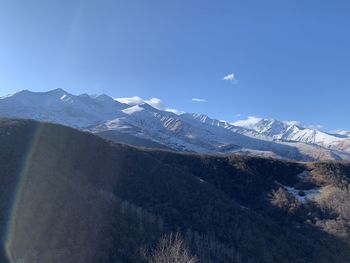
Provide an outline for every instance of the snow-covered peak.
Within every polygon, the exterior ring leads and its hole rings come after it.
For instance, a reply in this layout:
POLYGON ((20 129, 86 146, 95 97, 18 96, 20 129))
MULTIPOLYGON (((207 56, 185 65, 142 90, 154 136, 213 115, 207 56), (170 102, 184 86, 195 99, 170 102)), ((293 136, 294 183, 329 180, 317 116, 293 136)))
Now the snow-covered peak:
POLYGON ((315 144, 320 146, 327 147, 342 140, 339 136, 335 136, 331 134, 315 129, 301 126, 299 122, 289 122, 281 121, 273 119, 265 119, 253 117, 249 117, 247 120, 243 120, 234 122, 233 124, 243 127, 251 129, 261 134, 272 138, 275 140, 279 140, 297 142, 301 142, 311 144, 315 144))
POLYGON ((216 126, 223 127, 232 126, 228 122, 210 118, 210 117, 204 114, 192 113, 185 113, 181 115, 184 118, 190 120, 194 120, 207 125, 212 126, 216 126))
POLYGON ((89 95, 85 93, 78 95, 74 95, 60 88, 52 90, 45 92, 35 92, 27 90, 23 90, 19 92, 9 95, 2 97, 5 101, 7 99, 16 100, 27 101, 33 105, 33 100, 37 99, 41 101, 48 100, 52 103, 55 101, 68 102, 72 103, 73 101, 79 103, 83 102, 92 104, 95 103, 104 103, 108 102, 109 104, 118 105, 122 105, 111 97, 105 94, 97 95, 89 95))
POLYGON ((292 126, 294 125, 289 125, 281 121, 280 121, 273 119, 261 119, 260 121, 256 123, 253 127, 253 129, 260 133, 263 133, 270 136, 277 136, 282 134, 292 126))
POLYGON ((100 94, 102 95, 97 95, 95 98, 96 100, 104 102, 110 102, 115 101, 113 98, 105 94, 100 94))
POLYGON ((281 121, 274 119, 261 118, 249 116, 246 120, 240 120, 232 123, 233 125, 253 130, 257 132, 266 136, 268 136, 274 139, 282 139, 285 133, 297 126, 293 123, 289 123, 281 121))
POLYGON ((149 104, 145 102, 142 103, 138 105, 138 106, 146 110, 153 112, 159 112, 159 109, 157 109, 154 107, 153 107, 149 104))
POLYGON ((204 123, 206 123, 210 120, 211 120, 208 116, 204 114, 192 113, 185 113, 181 115, 184 117, 190 119, 194 119, 204 123))
POLYGON ((46 92, 42 92, 42 94, 46 94, 48 95, 61 97, 62 96, 65 94, 70 94, 64 90, 60 88, 59 88, 46 92))
POLYGON ((15 99, 20 98, 24 98, 31 99, 35 97, 50 97, 60 99, 62 96, 67 95, 72 95, 60 88, 58 88, 56 89, 44 92, 35 92, 28 90, 22 90, 13 94, 2 97, 4 99, 12 98, 15 99))
POLYGON ((62 89, 55 89, 47 92, 35 92, 24 90, 2 99, 0 105, 0 116, 37 119, 47 121, 59 123, 75 127, 83 127, 93 125, 116 117, 122 113, 119 111, 128 107, 120 103, 105 95, 98 96, 93 98, 86 94, 74 95, 62 89))

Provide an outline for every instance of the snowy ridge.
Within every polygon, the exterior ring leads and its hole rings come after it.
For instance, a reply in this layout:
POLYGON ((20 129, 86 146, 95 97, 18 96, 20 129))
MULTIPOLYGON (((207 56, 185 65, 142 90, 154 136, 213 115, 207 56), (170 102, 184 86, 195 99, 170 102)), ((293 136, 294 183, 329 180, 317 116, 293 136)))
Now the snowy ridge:
POLYGON ((235 152, 255 155, 307 161, 307 160, 344 159, 350 159, 350 139, 344 135, 333 135, 320 131, 302 127, 294 123, 287 123, 270 119, 255 119, 245 126, 244 122, 231 123, 224 121, 213 119, 203 114, 184 113, 179 115, 166 110, 156 109, 141 99, 131 105, 122 103, 106 95, 91 95, 85 94, 73 95, 61 89, 46 92, 33 92, 25 90, 12 95, 0 98, 0 117, 28 118, 58 123, 86 130, 97 134, 108 131, 120 132, 159 143, 175 150, 209 153, 224 153, 235 152))
POLYGON ((260 134, 265 135, 274 139, 274 140, 278 140, 294 142, 300 142, 309 144, 313 144, 324 147, 328 148, 343 141, 345 139, 319 130, 302 127, 294 123, 288 123, 272 119, 261 119, 254 123, 249 123, 248 125, 244 125, 244 122, 235 122, 239 124, 243 124, 242 127, 246 127, 255 131, 260 134))
POLYGON ((128 106, 115 101, 111 98, 102 95, 94 98, 86 94, 75 96, 61 89, 56 89, 48 92, 33 92, 26 90, 17 93, 0 99, 0 116, 19 118, 28 118, 64 124, 74 127, 80 128, 97 124, 115 116, 115 113, 128 106))

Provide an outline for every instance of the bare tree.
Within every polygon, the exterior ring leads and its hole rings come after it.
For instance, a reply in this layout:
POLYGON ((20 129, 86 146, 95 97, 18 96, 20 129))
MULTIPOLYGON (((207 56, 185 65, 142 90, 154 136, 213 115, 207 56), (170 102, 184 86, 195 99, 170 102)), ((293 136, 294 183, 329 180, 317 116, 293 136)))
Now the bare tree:
POLYGON ((189 249, 182 239, 179 233, 171 233, 163 236, 158 243, 158 245, 152 250, 142 252, 148 263, 197 263, 198 259, 190 253, 189 249))

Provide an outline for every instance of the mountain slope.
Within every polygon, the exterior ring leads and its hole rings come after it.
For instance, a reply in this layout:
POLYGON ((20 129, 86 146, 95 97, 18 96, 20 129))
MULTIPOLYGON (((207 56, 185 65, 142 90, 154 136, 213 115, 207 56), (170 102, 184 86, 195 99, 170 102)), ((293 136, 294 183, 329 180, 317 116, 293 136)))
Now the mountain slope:
POLYGON ((183 151, 206 152, 228 152, 242 148, 256 150, 273 152, 280 156, 287 158, 307 159, 307 157, 300 154, 295 147, 276 143, 271 141, 265 141, 238 133, 232 130, 228 130, 222 127, 209 125, 190 119, 184 115, 179 116, 173 113, 158 110, 145 103, 128 108, 122 111, 126 116, 112 120, 93 129, 94 132, 99 131, 111 130, 126 131, 132 134, 144 137, 166 145, 174 149, 183 151))
POLYGON ((102 132, 94 133, 97 135, 105 139, 106 139, 120 143, 128 144, 128 145, 147 148, 160 149, 164 149, 171 150, 171 148, 156 142, 138 137, 135 136, 127 133, 123 133, 115 130, 107 130, 102 132))
MULTIPOLYGON (((106 141, 93 135, 62 126, 25 120, 5 120, 0 120, 0 186, 0 231, 5 236, 6 256, 11 258, 10 262, 102 262, 144 262, 139 252, 142 247, 154 245, 163 233, 180 231, 193 252, 204 262, 346 262, 350 259, 349 244, 345 237, 340 237, 330 231, 321 229, 316 222, 327 222, 328 218, 319 211, 317 216, 324 221, 316 221, 316 212, 294 200, 281 185, 299 189, 331 186, 340 187, 337 182, 348 182, 350 165, 346 163, 336 163, 335 167, 327 164, 301 164, 268 159, 233 156, 211 156, 175 153, 167 151, 143 150, 106 141), (312 175, 308 180, 303 177, 309 170, 312 175), (272 193, 275 201, 270 202, 272 193)), ((1 262, 6 262, 3 252, 1 262)))

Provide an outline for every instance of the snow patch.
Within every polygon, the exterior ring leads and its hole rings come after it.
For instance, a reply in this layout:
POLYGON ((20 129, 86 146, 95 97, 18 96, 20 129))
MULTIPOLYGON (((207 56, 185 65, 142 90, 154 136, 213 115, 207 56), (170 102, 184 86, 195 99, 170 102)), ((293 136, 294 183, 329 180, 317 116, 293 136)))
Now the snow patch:
POLYGON ((66 94, 63 94, 60 98, 61 102, 62 101, 73 103, 74 101, 71 97, 66 94))
POLYGON ((120 119, 115 119, 110 121, 109 121, 105 123, 107 130, 125 130, 132 129, 132 126, 128 125, 126 125, 124 121, 120 119))
POLYGON ((308 190, 302 190, 291 187, 286 186, 282 186, 292 195, 300 202, 304 204, 310 201, 312 201, 316 199, 321 193, 321 188, 316 188, 308 190))
POLYGON ((122 110, 123 113, 130 115, 134 113, 139 112, 144 110, 145 109, 139 106, 140 105, 137 105, 133 106, 129 108, 122 110))
POLYGON ((14 96, 16 94, 6 94, 8 95, 0 96, 0 100, 3 99, 9 98, 14 96))

